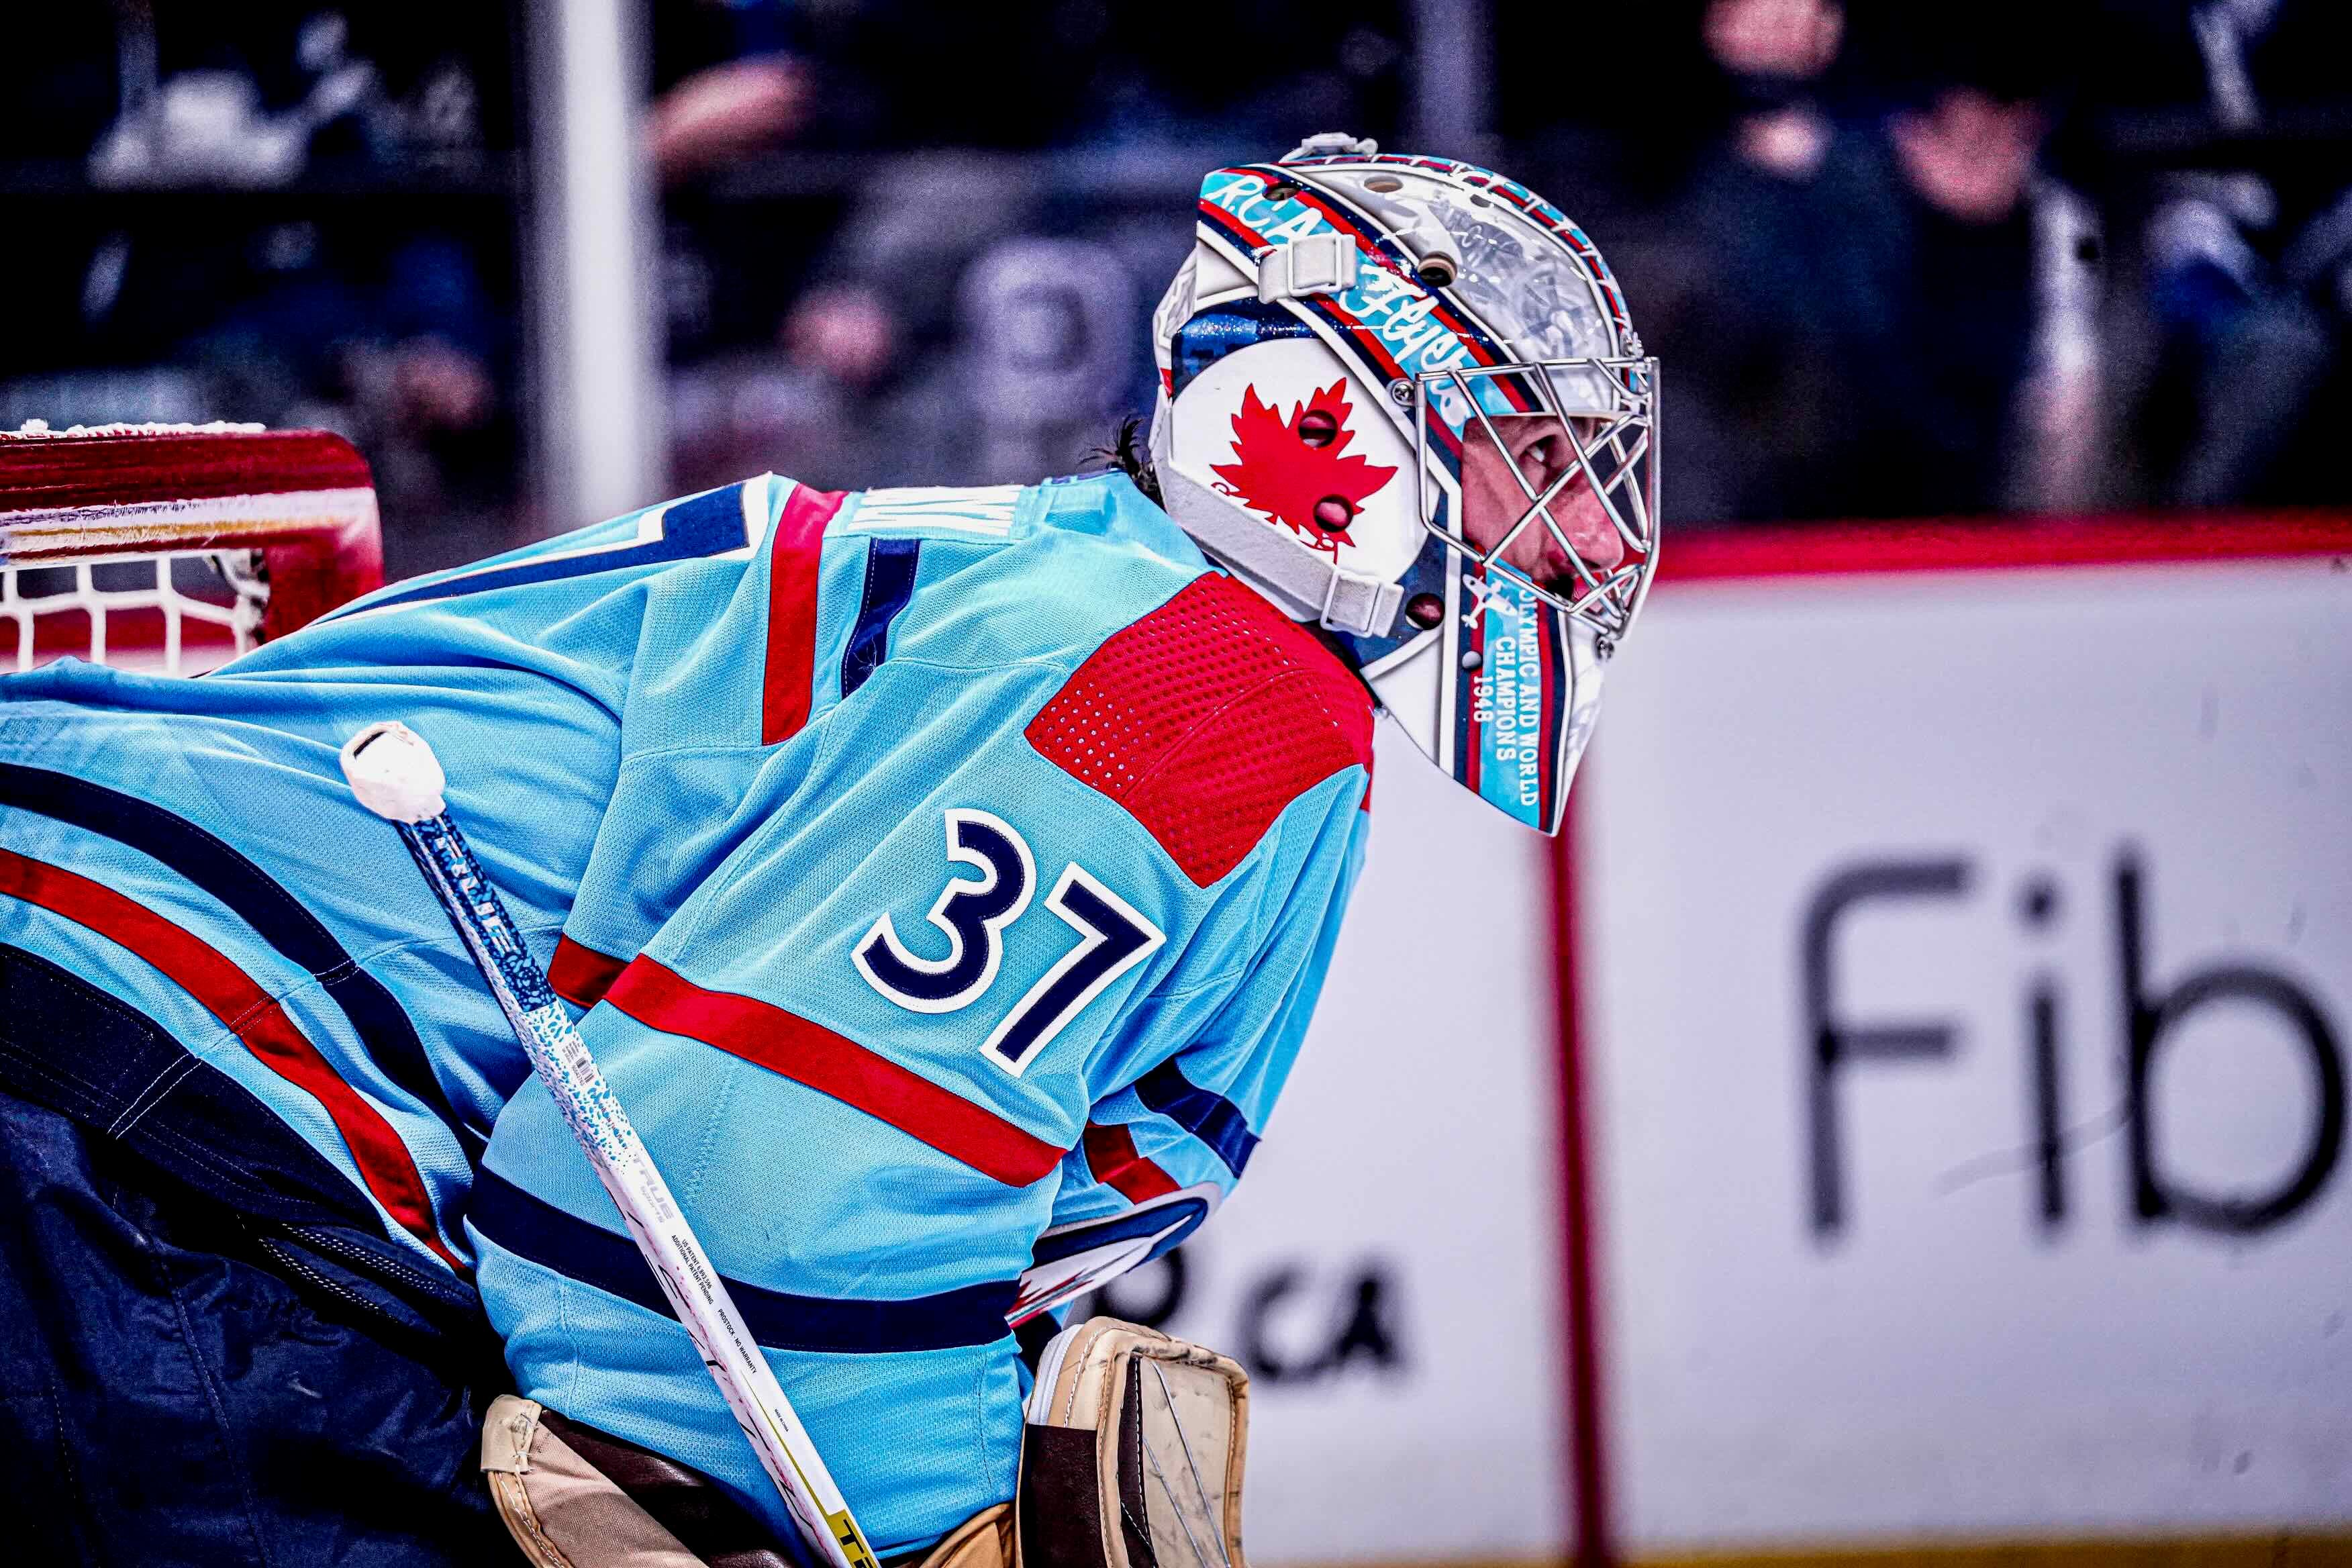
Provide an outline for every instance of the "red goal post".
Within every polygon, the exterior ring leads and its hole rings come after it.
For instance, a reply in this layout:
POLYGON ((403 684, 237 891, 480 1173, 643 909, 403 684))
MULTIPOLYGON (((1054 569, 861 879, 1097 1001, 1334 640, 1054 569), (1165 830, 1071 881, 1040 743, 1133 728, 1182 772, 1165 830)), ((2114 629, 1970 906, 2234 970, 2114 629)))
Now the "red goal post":
POLYGON ((291 630, 381 584, 383 562, 375 496, 366 462, 344 437, 321 430, 268 431, 257 426, 115 426, 53 431, 37 422, 0 436, 0 671, 26 668, 62 655, 193 674, 291 630))

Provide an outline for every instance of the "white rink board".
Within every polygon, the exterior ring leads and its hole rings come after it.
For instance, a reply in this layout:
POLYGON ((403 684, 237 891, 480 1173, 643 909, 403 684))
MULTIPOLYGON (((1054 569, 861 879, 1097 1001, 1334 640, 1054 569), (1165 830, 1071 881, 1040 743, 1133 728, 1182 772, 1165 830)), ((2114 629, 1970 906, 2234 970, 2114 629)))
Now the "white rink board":
MULTIPOLYGON (((1300 1061, 1233 1198, 1184 1249, 1184 1302, 1164 1328, 1241 1357, 1254 1373, 1245 1538, 1254 1563, 1557 1557, 1567 1539, 1556 1165, 1549 844, 1452 785, 1386 722, 1380 727, 1371 850, 1300 1061), (1321 1372, 1368 1273, 1373 1276, 1395 1360, 1361 1351, 1321 1372)), ((1116 1286, 1097 1310, 1151 1305, 1167 1290, 1167 1268, 1157 1265, 1116 1286)))
MULTIPOLYGON (((1597 1121, 1611 1477, 1626 1554, 1870 1541, 2180 1533, 2352 1522, 2352 1158, 2286 1219, 2247 1235, 2137 1217, 2127 1131, 2116 869, 2128 846, 2139 858, 2146 992, 2151 998, 2216 965, 2252 966, 2307 995, 2342 1047, 2352 1034, 2352 575, 2305 561, 1671 584, 1658 593, 1620 664, 1580 792, 1580 987, 1597 1121), (1964 889, 1855 902, 1832 928, 1832 1014, 1845 1026, 1950 1026, 1948 1057, 1848 1061, 1832 1078, 1843 1162, 1842 1223, 1817 1234, 1801 925, 1831 874, 1872 863, 1958 861, 1964 889), (2053 994, 2063 1218, 2045 1220, 2028 995, 2037 983, 2053 994)), ((2242 994, 2191 1010, 2157 1042, 2150 1079, 2160 1177, 2192 1193, 2257 1194, 2291 1176, 2312 1140, 2318 1070, 2294 1024, 2242 994)))

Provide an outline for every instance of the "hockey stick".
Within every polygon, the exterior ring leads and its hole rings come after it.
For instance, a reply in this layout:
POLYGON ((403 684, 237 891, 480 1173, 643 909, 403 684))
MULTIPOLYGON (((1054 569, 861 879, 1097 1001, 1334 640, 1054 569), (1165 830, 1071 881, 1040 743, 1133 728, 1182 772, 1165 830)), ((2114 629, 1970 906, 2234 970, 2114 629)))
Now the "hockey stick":
POLYGON ((868 1543, 712 1265, 548 981, 529 953, 502 903, 446 808, 443 771, 426 742, 400 723, 371 724, 341 750, 341 769, 362 804, 395 825, 505 1014, 515 1036, 584 1152, 737 1420, 810 1545, 835 1568, 877 1568, 868 1543))

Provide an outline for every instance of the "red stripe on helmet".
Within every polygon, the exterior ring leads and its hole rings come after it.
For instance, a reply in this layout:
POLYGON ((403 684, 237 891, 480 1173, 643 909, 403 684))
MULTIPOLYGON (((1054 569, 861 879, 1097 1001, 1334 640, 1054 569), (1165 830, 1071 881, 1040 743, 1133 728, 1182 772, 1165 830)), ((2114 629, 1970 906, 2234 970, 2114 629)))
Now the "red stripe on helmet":
MULTIPOLYGON (((1302 307, 1323 321, 1370 366, 1374 377, 1384 384, 1411 378, 1374 329, 1340 305, 1337 297, 1318 295, 1291 300, 1293 307, 1302 307)), ((1245 252, 1265 249, 1270 243, 1259 233, 1223 208, 1205 201, 1201 204, 1202 217, 1245 252)), ((1462 437, 1441 417, 1431 422, 1440 448, 1446 457, 1458 459, 1462 437)))
MULTIPOLYGON (((1485 648, 1487 615, 1482 607, 1470 612, 1466 651, 1477 654, 1478 662, 1467 679, 1457 674, 1453 677, 1460 682, 1455 695, 1464 710, 1463 741, 1465 754, 1459 761, 1461 783, 1474 794, 1480 794, 1486 742, 1485 722, 1480 720, 1475 695, 1480 680, 1487 680, 1491 692, 1492 675, 1486 669, 1485 648)), ((1466 595, 1470 578, 1464 576, 1458 578, 1466 595)))
MULTIPOLYGON (((1302 184, 1297 200, 1322 215, 1335 228, 1350 235, 1375 262, 1402 278, 1408 278, 1429 293, 1433 303, 1433 317, 1467 348, 1477 363, 1486 367, 1510 362, 1503 345, 1453 302, 1443 289, 1420 281, 1416 269, 1407 265, 1400 247, 1376 231, 1368 221, 1328 194, 1302 184)), ((1534 404, 1510 379, 1500 379, 1504 393, 1520 411, 1533 411, 1534 404)))

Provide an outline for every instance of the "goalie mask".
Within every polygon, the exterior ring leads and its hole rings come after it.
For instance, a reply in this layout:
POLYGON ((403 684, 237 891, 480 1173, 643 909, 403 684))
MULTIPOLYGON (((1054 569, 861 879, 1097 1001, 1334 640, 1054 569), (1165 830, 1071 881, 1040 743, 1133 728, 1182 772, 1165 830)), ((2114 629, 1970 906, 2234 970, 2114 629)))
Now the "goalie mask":
POLYGON ((1215 170, 1201 185, 1196 243, 1153 321, 1160 382, 1151 448, 1168 512, 1209 553, 1296 618, 1319 622, 1417 744, 1455 780, 1514 818, 1549 833, 1559 830, 1572 774, 1596 715, 1602 668, 1639 610, 1657 558, 1656 363, 1643 355, 1613 278, 1592 244, 1549 204, 1498 174, 1445 160, 1379 154, 1373 143, 1322 135, 1279 162, 1215 170))

